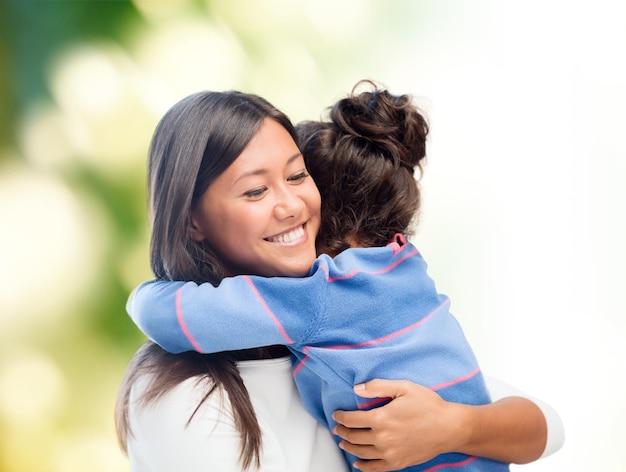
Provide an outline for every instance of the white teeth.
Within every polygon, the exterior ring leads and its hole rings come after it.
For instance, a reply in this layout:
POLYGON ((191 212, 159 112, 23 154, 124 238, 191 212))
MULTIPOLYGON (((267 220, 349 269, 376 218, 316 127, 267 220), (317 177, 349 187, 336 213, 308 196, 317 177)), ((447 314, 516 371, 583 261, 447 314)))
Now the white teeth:
POLYGON ((269 238, 267 239, 271 242, 286 243, 290 243, 296 241, 304 236, 304 230, 302 226, 296 229, 286 233, 284 233, 275 237, 269 238))

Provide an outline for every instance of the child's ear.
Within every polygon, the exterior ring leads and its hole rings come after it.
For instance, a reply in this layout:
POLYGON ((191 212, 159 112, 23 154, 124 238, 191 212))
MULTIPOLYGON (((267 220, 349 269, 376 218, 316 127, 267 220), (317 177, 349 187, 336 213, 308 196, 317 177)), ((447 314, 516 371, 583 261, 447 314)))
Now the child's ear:
POLYGON ((199 221, 195 216, 194 212, 191 213, 189 220, 189 229, 191 238, 195 241, 200 242, 204 240, 205 236, 199 221))

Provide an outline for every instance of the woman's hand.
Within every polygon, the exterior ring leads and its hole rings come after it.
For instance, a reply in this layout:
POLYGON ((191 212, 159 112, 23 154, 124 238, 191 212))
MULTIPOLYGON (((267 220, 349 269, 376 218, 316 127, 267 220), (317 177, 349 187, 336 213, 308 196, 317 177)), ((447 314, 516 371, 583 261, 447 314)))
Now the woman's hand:
POLYGON ((339 423, 333 432, 342 438, 341 448, 362 459, 355 464, 359 469, 368 472, 374 472, 400 469, 425 462, 444 452, 449 452, 459 449, 463 436, 456 404, 447 402, 430 389, 405 381, 374 380, 355 387, 355 393, 364 398, 390 397, 394 400, 384 406, 367 411, 336 411, 333 418, 339 423))
POLYGON ((547 435, 545 418, 538 407, 530 400, 519 397, 509 397, 487 405, 473 406, 447 402, 430 389, 405 381, 378 379, 356 386, 355 393, 364 398, 392 398, 391 403, 368 411, 338 411, 333 415, 338 424, 333 432, 342 438, 340 447, 362 459, 354 465, 365 472, 379 472, 399 469, 423 463, 444 452, 457 452, 485 457, 504 462, 527 463, 540 457, 544 449, 547 435))

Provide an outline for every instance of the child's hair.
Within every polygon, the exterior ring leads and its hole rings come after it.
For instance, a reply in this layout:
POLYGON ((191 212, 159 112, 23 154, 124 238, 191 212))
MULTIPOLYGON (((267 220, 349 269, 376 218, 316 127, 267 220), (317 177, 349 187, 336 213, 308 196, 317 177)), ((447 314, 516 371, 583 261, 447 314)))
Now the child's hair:
POLYGON ((350 95, 330 108, 329 120, 303 122, 296 127, 299 138, 299 144, 308 168, 320 191, 322 198, 322 222, 318 240, 318 251, 335 255, 353 245, 365 247, 383 246, 390 242, 396 233, 410 234, 410 225, 420 206, 420 193, 414 171, 417 167, 421 177, 421 162, 425 157, 426 139, 429 129, 425 118, 415 106, 410 95, 393 95, 370 81, 362 81, 357 84, 350 95), (371 89, 357 93, 357 89, 364 84, 371 89))

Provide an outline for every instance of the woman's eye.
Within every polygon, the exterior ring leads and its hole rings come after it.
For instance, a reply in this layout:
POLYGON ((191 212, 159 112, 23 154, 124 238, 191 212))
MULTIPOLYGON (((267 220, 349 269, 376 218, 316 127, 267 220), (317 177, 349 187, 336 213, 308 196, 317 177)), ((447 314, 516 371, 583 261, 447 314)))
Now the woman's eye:
POLYGON ((248 191, 243 194, 245 198, 258 198, 262 196, 265 192, 266 188, 262 187, 264 188, 259 188, 248 191))
POLYGON ((298 182, 303 180, 308 177, 309 177, 309 174, 306 172, 302 172, 288 178, 288 181, 293 182, 298 182))

